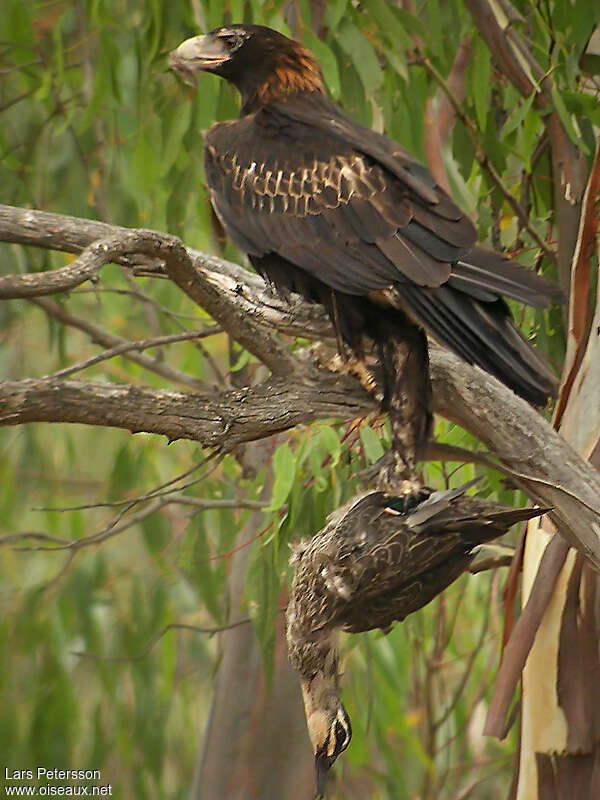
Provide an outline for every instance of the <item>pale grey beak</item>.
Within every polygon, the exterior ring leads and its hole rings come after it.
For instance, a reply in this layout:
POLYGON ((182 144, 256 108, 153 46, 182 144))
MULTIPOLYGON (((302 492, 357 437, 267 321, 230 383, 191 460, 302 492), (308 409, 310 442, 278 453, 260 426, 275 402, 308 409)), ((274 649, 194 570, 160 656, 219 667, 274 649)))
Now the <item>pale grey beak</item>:
POLYGON ((227 61, 230 56, 222 41, 210 35, 201 35, 186 40, 176 49, 169 54, 169 65, 186 83, 194 85, 196 76, 199 71, 211 71, 227 61))

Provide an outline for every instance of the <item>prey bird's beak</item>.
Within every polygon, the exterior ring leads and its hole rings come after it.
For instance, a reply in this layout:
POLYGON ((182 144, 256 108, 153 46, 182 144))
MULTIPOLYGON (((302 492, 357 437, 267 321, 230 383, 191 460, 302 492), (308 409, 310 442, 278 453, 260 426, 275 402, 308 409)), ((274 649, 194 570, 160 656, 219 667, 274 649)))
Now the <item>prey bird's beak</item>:
POLYGON ((201 35, 186 40, 176 49, 169 54, 169 67, 178 73, 185 82, 194 85, 197 71, 210 71, 228 60, 229 54, 222 41, 215 37, 208 35, 201 35))
POLYGON ((316 795, 315 800, 321 800, 324 796, 326 780, 330 766, 330 761, 323 753, 317 753, 315 756, 315 768, 316 790, 316 795))

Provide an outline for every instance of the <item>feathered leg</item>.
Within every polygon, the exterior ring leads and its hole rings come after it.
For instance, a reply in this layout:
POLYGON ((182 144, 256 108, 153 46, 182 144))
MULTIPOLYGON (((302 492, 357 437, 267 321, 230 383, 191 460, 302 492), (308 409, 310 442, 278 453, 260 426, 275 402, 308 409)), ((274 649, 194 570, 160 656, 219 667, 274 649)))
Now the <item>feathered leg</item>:
POLYGON ((430 493, 424 488, 417 466, 431 432, 433 416, 427 340, 424 331, 397 314, 387 316, 384 326, 379 326, 377 333, 384 384, 383 408, 388 412, 392 435, 392 445, 389 457, 379 474, 378 487, 384 491, 406 497, 409 506, 423 499, 430 493))
POLYGON ((378 488, 390 494, 406 498, 407 509, 426 498, 430 492, 424 487, 418 471, 417 464, 423 453, 432 428, 432 393, 429 372, 429 362, 427 338, 422 328, 415 324, 400 310, 374 306, 359 298, 344 298, 346 315, 339 314, 336 293, 332 293, 323 301, 336 330, 339 356, 326 364, 330 370, 354 374, 365 389, 389 416, 392 434, 392 446, 378 475, 378 488), (379 365, 371 364, 365 359, 362 337, 365 333, 376 343, 379 365), (351 346, 352 354, 348 355, 344 349, 344 342, 351 346))

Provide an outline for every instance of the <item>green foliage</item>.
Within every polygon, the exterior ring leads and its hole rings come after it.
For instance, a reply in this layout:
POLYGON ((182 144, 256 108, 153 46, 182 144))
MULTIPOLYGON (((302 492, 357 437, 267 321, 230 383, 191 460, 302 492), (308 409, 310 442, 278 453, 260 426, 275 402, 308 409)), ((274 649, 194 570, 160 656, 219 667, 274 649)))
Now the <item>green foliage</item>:
MULTIPOLYGON (((275 625, 289 578, 289 544, 318 531, 329 513, 358 491, 357 472, 376 461, 387 447, 385 429, 373 419, 356 430, 323 423, 293 432, 257 470, 246 469, 240 454, 229 455, 198 483, 202 470, 179 481, 181 504, 164 505, 113 537, 75 552, 2 548, 0 566, 3 585, 0 627, 0 749, 9 768, 33 765, 99 770, 122 796, 153 800, 187 796, 219 656, 215 641, 193 631, 160 631, 173 621, 207 628, 249 615, 260 641, 267 682, 272 673, 275 625), (251 547, 243 607, 231 607, 228 584, 233 553, 251 547), (240 499, 268 503, 263 512, 222 506, 240 499), (221 505, 201 511, 199 499, 221 505)), ((3 0, 0 22, 0 170, 3 202, 170 231, 201 250, 220 250, 202 177, 201 130, 236 113, 237 99, 225 84, 208 76, 196 92, 181 85, 167 69, 165 54, 187 36, 230 19, 270 24, 289 34, 290 23, 317 55, 334 98, 361 123, 377 125, 421 158, 425 158, 424 105, 439 89, 412 54, 415 43, 441 74, 447 77, 460 43, 470 35, 474 44, 463 106, 491 163, 510 192, 530 210, 530 228, 553 240, 552 171, 544 136, 544 113, 518 94, 495 67, 461 0, 428 0, 413 14, 379 0, 326 2, 319 36, 309 28, 311 5, 274 3, 206 0, 84 0, 80 3, 3 0)), ((385 637, 374 633, 346 643, 346 694, 355 729, 354 740, 340 767, 348 786, 369 775, 353 796, 380 798, 451 798, 477 779, 480 800, 505 795, 514 738, 503 744, 481 740, 481 719, 493 682, 500 626, 498 585, 485 575, 462 580, 438 601, 385 637)), ((112 506, 93 504, 130 502, 186 472, 207 455, 191 444, 97 428, 37 426, 0 430, 0 519, 3 534, 31 531, 71 542, 104 531, 147 509, 152 500, 112 506), (92 506, 62 513, 53 509, 92 506)), ((553 84, 552 103, 575 147, 589 155, 600 113, 590 78, 600 70, 585 48, 600 12, 589 0, 520 1, 515 4, 528 22, 515 24, 553 84)), ((211 321, 169 282, 132 278, 110 266, 93 289, 74 291, 60 306, 116 335, 137 340, 202 327, 211 321)), ((99 352, 82 331, 48 319, 35 305, 15 301, 1 306, 0 371, 12 379, 48 374, 99 352)), ((477 215, 481 240, 498 243, 530 267, 537 253, 535 242, 476 160, 472 140, 457 123, 442 156, 457 201, 477 215)), ((251 376, 255 365, 245 352, 232 354, 225 335, 161 349, 159 359, 209 387, 251 376)), ((494 471, 448 462, 427 465, 427 480, 433 486, 458 485, 477 474, 486 475, 480 491, 506 503, 520 502, 494 471)), ((560 310, 545 314, 513 306, 523 330, 558 366, 565 346, 560 310)), ((183 388, 121 356, 86 370, 89 379, 183 388)), ((9 272, 55 269, 70 262, 71 256, 4 246, 2 269, 9 272)), ((436 431, 441 442, 473 450, 481 445, 458 427, 439 420, 436 431)), ((18 546, 54 547, 58 542, 19 539, 18 546)), ((536 266, 553 278, 555 268, 545 260, 536 266)))

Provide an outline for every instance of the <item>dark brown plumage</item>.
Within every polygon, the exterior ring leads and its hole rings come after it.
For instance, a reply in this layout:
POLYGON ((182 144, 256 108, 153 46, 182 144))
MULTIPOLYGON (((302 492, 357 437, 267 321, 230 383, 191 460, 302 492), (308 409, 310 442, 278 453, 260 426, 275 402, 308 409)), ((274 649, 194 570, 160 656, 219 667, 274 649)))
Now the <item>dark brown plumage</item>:
POLYGON ((428 436, 432 417, 425 330, 466 360, 485 369, 530 402, 543 405, 555 391, 555 378, 548 366, 514 327, 504 296, 541 308, 562 298, 559 289, 510 260, 477 246, 474 226, 420 164, 397 143, 348 119, 327 97, 321 71, 311 54, 297 42, 263 26, 232 25, 186 41, 170 57, 171 66, 187 80, 194 80, 200 70, 215 73, 237 86, 243 99, 240 119, 213 125, 205 136, 206 176, 214 209, 232 240, 249 258, 256 270, 283 293, 294 291, 325 306, 343 340, 360 356, 365 334, 379 346, 385 381, 384 407, 389 410, 405 477, 414 478, 416 459, 428 436), (403 379, 399 370, 408 364, 411 380, 403 379))
POLYGON ((309 731, 315 751, 319 789, 322 793, 325 772, 350 741, 351 731, 349 719, 340 699, 336 634, 340 631, 357 633, 378 628, 387 631, 394 622, 402 620, 431 601, 467 570, 480 544, 502 535, 515 523, 540 515, 541 509, 513 509, 465 495, 468 485, 456 490, 436 492, 409 512, 403 513, 404 499, 374 490, 358 497, 331 515, 325 528, 311 539, 296 547, 293 559, 295 572, 287 615, 287 638, 290 661, 300 676, 309 731))
POLYGON ((427 604, 467 569, 473 557, 473 547, 503 535, 514 523, 540 515, 542 510, 529 508, 516 509, 465 495, 466 486, 459 489, 436 492, 409 512, 402 511, 401 499, 379 491, 372 491, 358 497, 332 514, 325 528, 312 539, 297 546, 294 558, 296 569, 291 605, 302 605, 302 613, 296 616, 302 620, 305 635, 317 636, 335 628, 354 633, 380 628, 385 629, 427 604))

